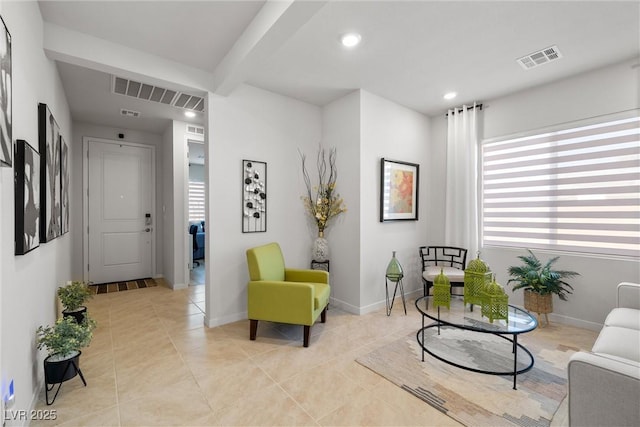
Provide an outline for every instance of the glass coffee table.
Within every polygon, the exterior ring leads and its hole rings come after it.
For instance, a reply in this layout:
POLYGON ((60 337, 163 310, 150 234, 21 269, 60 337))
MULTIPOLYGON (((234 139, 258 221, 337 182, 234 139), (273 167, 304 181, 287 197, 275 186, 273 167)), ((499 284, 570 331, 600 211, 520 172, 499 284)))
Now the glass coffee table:
MULTIPOLYGON (((432 308, 432 297, 426 296, 416 300, 415 306, 422 315, 422 327, 417 334, 417 340, 422 350, 422 362, 425 352, 439 360, 459 368, 481 373, 493 375, 506 375, 513 376, 513 389, 516 389, 516 381, 517 375, 528 371, 534 366, 534 358, 530 351, 518 342, 518 335, 532 331, 537 327, 537 319, 526 311, 511 305, 508 306, 508 320, 494 320, 492 324, 488 318, 481 316, 481 306, 472 307, 463 303, 462 297, 452 296, 450 309, 443 307, 432 308), (491 334, 507 341, 511 344, 505 348, 513 354, 513 369, 498 369, 494 367, 485 368, 467 363, 464 357, 458 360, 454 361, 452 357, 441 350, 439 355, 435 345, 429 346, 428 335, 438 336, 460 330, 469 331, 481 334, 491 334), (523 353, 529 360, 522 361, 518 367, 518 353, 523 353), (425 318, 433 320, 431 324, 425 325, 425 318), (435 329, 432 334, 430 329, 435 329)), ((464 339, 465 344, 474 339, 474 334, 468 334, 464 339)), ((491 358, 490 353, 484 357, 485 361, 491 358)))

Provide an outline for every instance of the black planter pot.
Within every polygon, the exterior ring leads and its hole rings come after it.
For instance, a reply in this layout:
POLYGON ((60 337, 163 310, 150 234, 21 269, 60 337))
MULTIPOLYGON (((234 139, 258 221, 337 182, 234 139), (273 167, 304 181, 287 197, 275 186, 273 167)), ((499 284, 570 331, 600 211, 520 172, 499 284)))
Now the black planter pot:
POLYGON ((85 306, 81 306, 81 307, 74 311, 71 311, 63 310, 62 313, 64 317, 73 317, 76 321, 79 324, 83 322, 86 316, 87 309, 85 306))
POLYGON ((67 381, 75 377, 78 373, 80 369, 79 358, 81 354, 79 350, 75 356, 62 360, 50 361, 57 355, 51 355, 44 359, 45 380, 47 384, 55 384, 67 381))
POLYGON ((86 386, 86 382, 80 368, 79 360, 81 353, 79 350, 75 355, 65 359, 55 360, 57 355, 51 355, 44 359, 44 364, 46 399, 47 406, 53 404, 60 390, 62 383, 71 379, 79 375, 85 387, 86 386), (49 392, 52 391, 56 384, 58 384, 53 400, 49 401, 49 392))

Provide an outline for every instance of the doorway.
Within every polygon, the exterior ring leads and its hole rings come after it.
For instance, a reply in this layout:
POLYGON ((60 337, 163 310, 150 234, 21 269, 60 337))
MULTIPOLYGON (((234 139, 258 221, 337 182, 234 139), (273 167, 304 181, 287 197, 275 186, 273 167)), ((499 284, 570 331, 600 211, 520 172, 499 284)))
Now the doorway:
POLYGON ((207 227, 205 221, 205 204, 206 200, 205 181, 205 163, 204 140, 198 140, 187 138, 188 165, 187 214, 188 222, 187 226, 190 236, 190 257, 189 286, 199 286, 205 284, 205 239, 207 235, 207 227))
POLYGON ((83 199, 84 223, 88 226, 83 230, 84 238, 84 279, 95 284, 117 282, 153 277, 155 270, 155 165, 155 147, 127 142, 85 137, 83 141, 83 179, 84 195, 83 199))

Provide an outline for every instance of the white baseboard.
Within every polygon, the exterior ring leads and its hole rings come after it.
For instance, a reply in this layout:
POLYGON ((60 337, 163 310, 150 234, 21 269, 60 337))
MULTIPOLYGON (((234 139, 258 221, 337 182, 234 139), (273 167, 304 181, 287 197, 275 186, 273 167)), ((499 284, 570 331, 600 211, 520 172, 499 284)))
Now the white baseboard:
POLYGON ((212 328, 239 321, 248 319, 248 312, 240 312, 242 313, 237 313, 230 315, 224 316, 217 318, 211 318, 205 315, 204 321, 204 325, 209 328, 212 328))
MULTIPOLYGON (((599 331, 603 328, 603 324, 595 322, 588 321, 554 313, 549 313, 548 315, 550 323, 553 322, 571 326, 577 327, 594 331, 599 331)), ((514 304, 513 305, 523 310, 527 311, 523 306, 514 304)), ((530 314, 537 318, 537 314, 532 312, 530 314)))
POLYGON ((183 283, 179 283, 177 284, 170 284, 171 289, 173 290, 177 290, 186 289, 188 288, 188 284, 183 283))
MULTIPOLYGON (((347 312, 358 315, 364 315, 386 307, 386 300, 382 300, 362 307, 358 307, 336 298, 331 298, 330 301, 332 305, 347 312)), ((407 300, 407 304, 409 304, 408 300, 417 296, 422 296, 423 291, 422 287, 405 293, 405 300, 407 300)), ((397 295, 394 303, 394 307, 398 304, 402 304, 402 299, 400 295, 397 295)))
POLYGON ((332 297, 330 299, 330 306, 329 311, 331 307, 335 307, 352 314, 359 314, 359 308, 336 298, 332 297))

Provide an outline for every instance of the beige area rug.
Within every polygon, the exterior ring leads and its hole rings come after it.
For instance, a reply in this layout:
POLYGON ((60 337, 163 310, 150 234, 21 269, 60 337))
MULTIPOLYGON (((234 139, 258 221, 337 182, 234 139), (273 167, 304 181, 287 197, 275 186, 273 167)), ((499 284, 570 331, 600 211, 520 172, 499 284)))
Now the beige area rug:
MULTIPOLYGON (((524 344, 535 357, 534 368, 517 376, 517 390, 513 390, 513 377, 483 374, 465 370, 442 362, 425 352, 425 361, 421 362, 422 352, 414 333, 357 359, 358 363, 368 368, 459 422, 468 426, 549 426, 552 418, 566 394, 566 366, 571 355, 576 349, 560 345, 555 348, 543 348, 549 343, 540 343, 533 339, 525 340, 525 335, 520 336, 519 343, 524 344)), ((434 328, 425 331, 428 348, 438 355, 444 355, 464 365, 498 371, 509 371, 513 364, 511 343, 498 336, 456 329, 443 330, 439 337, 434 328)), ((528 365, 527 355, 522 351, 518 351, 519 369, 528 365)))
POLYGON ((130 281, 108 283, 104 284, 90 285, 89 287, 93 294, 99 294, 116 292, 158 286, 157 282, 152 278, 147 278, 130 281))

